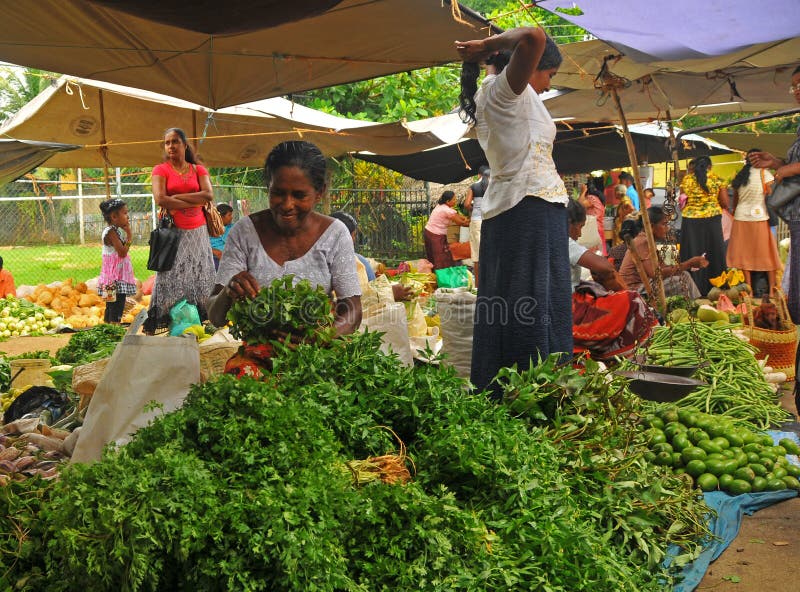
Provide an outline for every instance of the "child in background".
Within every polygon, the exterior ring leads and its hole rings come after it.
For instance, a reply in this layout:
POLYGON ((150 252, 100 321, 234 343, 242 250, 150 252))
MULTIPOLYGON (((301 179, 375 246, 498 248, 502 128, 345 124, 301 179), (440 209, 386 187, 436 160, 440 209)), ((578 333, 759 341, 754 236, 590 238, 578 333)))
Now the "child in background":
POLYGON ((12 274, 4 268, 4 262, 2 257, 0 257, 0 299, 10 295, 16 297, 16 292, 15 283, 12 274))
POLYGON ((101 271, 98 282, 98 293, 106 302, 104 322, 109 323, 120 323, 124 310, 127 295, 132 295, 136 293, 135 279, 133 272, 132 263, 128 254, 132 241, 132 234, 130 228, 127 206, 123 200, 116 198, 103 201, 99 206, 107 225, 102 234, 102 262, 101 271))
POLYGON ((211 246, 215 269, 218 269, 219 264, 225 245, 228 235, 233 225, 233 209, 230 205, 223 203, 219 203, 216 207, 222 219, 225 229, 224 233, 219 237, 210 237, 211 246))

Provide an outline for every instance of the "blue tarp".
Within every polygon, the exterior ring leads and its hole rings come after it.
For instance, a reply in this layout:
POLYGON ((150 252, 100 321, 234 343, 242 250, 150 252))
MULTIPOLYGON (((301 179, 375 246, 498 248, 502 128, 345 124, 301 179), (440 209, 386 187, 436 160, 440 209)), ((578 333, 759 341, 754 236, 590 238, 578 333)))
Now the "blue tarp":
MULTIPOLYGON (((750 515, 759 510, 774 504, 797 496, 799 492, 792 490, 763 492, 733 496, 720 492, 708 492, 704 494, 705 503, 717 514, 709 517, 709 529, 717 538, 711 540, 697 559, 683 568, 682 572, 683 580, 673 588, 674 592, 691 592, 698 586, 711 563, 716 560, 737 536, 740 528, 742 519, 745 514, 750 515)), ((769 431, 768 433, 776 443, 782 438, 790 438, 800 443, 800 437, 792 432, 769 431)), ((789 457, 792 464, 800 464, 796 457, 789 457)), ((664 564, 671 564, 671 555, 664 564)))

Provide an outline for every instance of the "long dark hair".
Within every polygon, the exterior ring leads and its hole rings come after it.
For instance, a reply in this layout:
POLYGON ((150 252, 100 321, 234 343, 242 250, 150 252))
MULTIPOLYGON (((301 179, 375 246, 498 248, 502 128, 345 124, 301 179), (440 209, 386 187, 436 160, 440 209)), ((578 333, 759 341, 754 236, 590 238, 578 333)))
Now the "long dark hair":
POLYGON ((707 194, 709 191, 707 184, 708 176, 708 170, 711 168, 712 164, 710 157, 706 156, 700 156, 695 159, 694 174, 698 184, 707 194))
POLYGON ((167 129, 164 133, 164 138, 168 134, 173 132, 177 134, 186 146, 186 153, 185 158, 188 163, 195 164, 199 164, 193 150, 189 144, 185 132, 181 128, 173 127, 167 129))
MULTIPOLYGON (((462 62, 461 91, 459 97, 460 109, 459 113, 463 122, 472 124, 476 124, 476 106, 474 98, 477 91, 477 81, 480 71, 479 64, 474 62, 462 62)), ((537 65, 536 70, 546 70, 559 67, 563 59, 561 53, 556 44, 550 37, 546 36, 544 52, 537 65)), ((510 60, 512 52, 502 51, 491 56, 486 60, 486 64, 494 66, 496 74, 500 74, 510 60)))
POLYGON ((567 209, 568 223, 570 224, 585 223, 587 215, 585 208, 581 203, 574 199, 568 199, 567 209))
POLYGON ((736 174, 731 184, 734 189, 737 189, 748 182, 751 168, 751 166, 748 158, 750 154, 761 151, 761 148, 752 148, 747 151, 747 155, 745 159, 745 164, 736 174))
POLYGON ((304 171, 314 189, 321 193, 325 188, 327 183, 327 164, 324 156, 319 148, 315 144, 305 141, 284 141, 274 147, 266 159, 264 167, 265 178, 268 185, 278 169, 282 167, 297 167, 304 171))

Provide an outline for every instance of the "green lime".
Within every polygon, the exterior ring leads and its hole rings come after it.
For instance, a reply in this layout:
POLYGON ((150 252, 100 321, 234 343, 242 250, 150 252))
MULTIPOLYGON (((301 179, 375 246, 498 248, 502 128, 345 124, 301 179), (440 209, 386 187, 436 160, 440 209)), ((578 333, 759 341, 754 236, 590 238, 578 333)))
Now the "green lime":
POLYGON ((779 445, 783 447, 787 452, 788 454, 800 456, 800 445, 791 439, 787 438, 783 438, 779 440, 779 445))
POLYGON ((766 490, 771 491, 777 491, 786 489, 787 487, 786 483, 782 479, 772 478, 774 479, 769 479, 766 485, 766 490))
POLYGON ((703 449, 696 447, 690 447, 685 449, 681 452, 684 463, 687 463, 692 460, 702 460, 707 457, 707 453, 703 449))
POLYGON ((684 465, 682 458, 681 453, 676 451, 671 453, 672 460, 670 465, 676 468, 682 468, 684 465))
POLYGON ((751 483, 756 476, 755 472, 749 467, 741 467, 737 468, 733 475, 737 480, 742 480, 751 483))
POLYGON ((680 422, 688 427, 694 426, 697 419, 697 410, 692 408, 680 408, 677 413, 680 422))
POLYGON ((666 442, 661 442, 651 446, 651 450, 657 454, 661 452, 667 452, 672 453, 673 449, 672 445, 666 442))
POLYGON ((706 468, 707 472, 718 477, 724 473, 728 473, 727 468, 727 461, 710 460, 706 460, 706 468))
POLYGON ((663 443, 667 440, 666 436, 662 430, 655 428, 649 428, 645 433, 645 437, 648 443, 652 446, 659 443, 663 443))
POLYGON ((711 441, 724 450, 729 448, 732 446, 726 438, 721 436, 716 436, 711 441))
POLYGON ((734 430, 730 430, 726 433, 721 435, 726 438, 729 443, 731 447, 742 447, 744 444, 744 440, 740 433, 734 430))
POLYGON ((774 465, 775 464, 773 459, 769 457, 765 456, 760 456, 760 464, 762 464, 768 471, 772 470, 772 469, 774 465))
POLYGON ((685 433, 678 433, 671 439, 673 448, 677 451, 681 451, 685 449, 692 446, 692 444, 688 437, 685 433))
POLYGON ((656 457, 655 453, 649 450, 645 452, 643 456, 646 462, 650 463, 654 463, 656 457))
POLYGON ((749 463, 749 468, 753 471, 755 475, 763 477, 768 473, 768 469, 763 465, 759 463, 749 463))
POLYGON ((679 417, 678 408, 673 405, 671 406, 663 406, 656 412, 659 416, 664 422, 666 424, 672 422, 679 423, 679 417))
POLYGON ((703 449, 707 454, 714 453, 722 453, 722 448, 711 440, 702 440, 697 443, 697 447, 703 449))
POLYGON ((752 487, 750 483, 744 480, 735 479, 728 485, 728 491, 734 495, 738 495, 752 492, 752 487))
POLYGON ((745 452, 750 452, 759 453, 764 448, 760 443, 754 442, 750 442, 752 443, 747 443, 742 447, 745 452))
POLYGON ((789 464, 785 467, 789 476, 797 477, 800 477, 800 466, 798 466, 793 464, 789 464))
POLYGON ((722 490, 727 491, 730 484, 734 481, 734 477, 729 474, 723 474, 718 477, 719 484, 719 488, 722 490))
POLYGON ((722 449, 721 454, 726 458, 732 459, 735 458, 735 453, 732 449, 728 448, 729 449, 722 449))
POLYGON ((756 476, 752 482, 752 491, 757 492, 764 491, 767 485, 767 481, 764 477, 756 476))
POLYGON ((800 490, 800 481, 796 478, 792 476, 784 476, 782 479, 783 481, 789 489, 800 490))
POLYGON ((696 459, 688 462, 685 467, 687 473, 693 477, 698 477, 706 472, 706 465, 702 460, 696 459))
POLYGON ((773 466, 772 472, 775 478, 780 479, 781 479, 789 474, 788 473, 785 468, 779 466, 775 466, 774 468, 773 466))
POLYGON ((759 436, 759 441, 762 445, 766 447, 770 447, 774 445, 774 441, 773 441, 772 437, 766 434, 761 434, 763 435, 759 436))
POLYGON ((665 425, 662 429, 667 437, 667 438, 671 440, 679 433, 686 432, 687 428, 681 424, 677 422, 670 422, 665 425))
POLYGON ((687 435, 689 439, 692 443, 697 444, 703 440, 711 440, 707 433, 703 430, 696 427, 692 427, 687 431, 687 435))
POLYGON ((667 451, 657 452, 654 464, 661 466, 672 466, 672 453, 667 451))
POLYGON ((647 417, 647 421, 650 427, 659 429, 663 430, 665 423, 662 419, 656 416, 647 417))
POLYGON ((750 464, 759 462, 760 458, 758 454, 754 452, 748 452, 747 455, 748 463, 750 464))
MULTIPOLYGON (((696 482, 698 487, 703 491, 712 491, 717 489, 718 485, 718 480, 716 476, 712 474, 708 473, 704 473, 697 478, 696 482)), ((781 480, 781 484, 785 485, 781 480)))

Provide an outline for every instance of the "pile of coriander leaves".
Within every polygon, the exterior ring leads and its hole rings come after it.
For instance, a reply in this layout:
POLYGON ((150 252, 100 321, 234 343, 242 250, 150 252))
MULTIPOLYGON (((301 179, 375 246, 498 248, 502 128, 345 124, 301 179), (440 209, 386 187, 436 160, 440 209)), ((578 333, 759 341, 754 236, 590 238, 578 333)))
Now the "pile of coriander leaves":
POLYGON ((107 450, 99 463, 68 466, 57 483, 31 480, 0 489, 0 587, 24 590, 247 590, 338 591, 425 590, 659 591, 669 588, 670 577, 660 567, 667 545, 682 544, 685 560, 698 552, 706 506, 680 477, 645 462, 637 402, 590 364, 583 375, 549 360, 527 372, 506 371, 501 377, 509 401, 522 401, 514 408, 467 391, 452 370, 434 365, 408 368, 379 352, 379 335, 365 332, 334 341, 327 349, 304 344, 292 351, 278 346, 273 371, 260 381, 223 376, 193 388, 183 408, 160 417, 120 450, 107 450), (343 463, 397 449, 395 437, 382 426, 391 428, 404 442, 413 461, 412 482, 405 485, 372 484, 356 489, 343 463))

